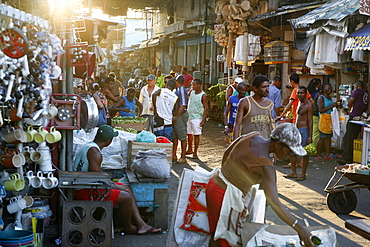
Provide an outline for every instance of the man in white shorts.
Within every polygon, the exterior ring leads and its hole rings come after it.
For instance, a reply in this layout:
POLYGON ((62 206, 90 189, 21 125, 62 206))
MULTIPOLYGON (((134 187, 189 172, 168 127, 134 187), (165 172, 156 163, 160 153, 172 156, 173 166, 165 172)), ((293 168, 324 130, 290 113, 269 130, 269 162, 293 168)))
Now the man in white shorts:
POLYGON ((197 153, 200 140, 200 136, 202 133, 202 128, 206 120, 207 115, 208 111, 208 101, 205 93, 202 89, 202 84, 201 80, 196 78, 192 82, 192 89, 189 93, 189 100, 188 109, 189 119, 187 125, 188 146, 186 154, 193 154, 192 159, 198 159, 197 153), (193 138, 194 140, 194 150, 193 147, 193 138))

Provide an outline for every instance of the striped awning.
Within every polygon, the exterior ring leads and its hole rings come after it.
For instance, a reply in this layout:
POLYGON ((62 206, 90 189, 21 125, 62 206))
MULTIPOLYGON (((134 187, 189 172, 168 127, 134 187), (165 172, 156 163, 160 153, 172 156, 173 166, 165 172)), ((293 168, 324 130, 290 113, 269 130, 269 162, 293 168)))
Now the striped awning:
POLYGON ((346 51, 355 50, 370 50, 370 23, 369 23, 360 28, 351 34, 347 37, 345 49, 346 51))

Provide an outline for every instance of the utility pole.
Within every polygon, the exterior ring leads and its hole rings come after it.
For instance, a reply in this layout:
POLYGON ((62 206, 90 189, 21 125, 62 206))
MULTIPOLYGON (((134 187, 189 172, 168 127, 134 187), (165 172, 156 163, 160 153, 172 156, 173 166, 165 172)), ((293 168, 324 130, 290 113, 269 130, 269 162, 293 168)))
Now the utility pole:
POLYGON ((204 31, 204 46, 203 63, 203 80, 202 80, 204 83, 206 76, 205 67, 205 63, 207 58, 206 54, 207 42, 207 35, 206 31, 207 27, 208 20, 207 22, 208 16, 208 1, 210 0, 206 0, 205 3, 205 16, 204 20, 205 24, 204 31))

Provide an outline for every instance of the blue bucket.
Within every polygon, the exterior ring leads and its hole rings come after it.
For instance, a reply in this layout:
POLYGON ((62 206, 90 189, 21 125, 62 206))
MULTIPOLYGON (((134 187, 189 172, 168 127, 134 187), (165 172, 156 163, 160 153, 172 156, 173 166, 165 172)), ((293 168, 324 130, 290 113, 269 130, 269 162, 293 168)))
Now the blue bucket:
POLYGON ((33 240, 33 233, 32 231, 24 230, 9 230, 7 231, 1 231, 0 234, 0 244, 13 244, 20 243, 18 244, 26 243, 32 240, 33 240))

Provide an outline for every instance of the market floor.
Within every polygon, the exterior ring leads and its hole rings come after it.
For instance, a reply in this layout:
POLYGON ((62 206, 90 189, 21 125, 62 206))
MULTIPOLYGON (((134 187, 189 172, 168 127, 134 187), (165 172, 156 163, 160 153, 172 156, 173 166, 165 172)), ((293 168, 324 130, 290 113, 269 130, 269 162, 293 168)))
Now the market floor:
MULTIPOLYGON (((348 215, 337 215, 331 212, 326 204, 326 192, 323 191, 327 183, 333 174, 335 166, 338 164, 333 161, 317 162, 311 158, 309 164, 307 175, 307 180, 298 182, 292 179, 287 179, 282 176, 291 170, 282 167, 288 162, 279 161, 276 165, 278 185, 278 189, 281 201, 290 211, 303 225, 303 219, 307 219, 311 226, 322 225, 328 225, 335 229, 339 245, 345 247, 370 246, 370 242, 345 228, 344 223, 345 219, 362 218, 370 218, 370 212, 367 207, 370 203, 370 192, 366 189, 362 189, 356 192, 358 202, 355 211, 348 215)), ((223 153, 226 147, 225 135, 221 132, 223 129, 219 127, 217 122, 207 122, 202 136, 198 155, 199 160, 189 159, 187 164, 173 164, 172 168, 171 177, 169 181, 169 214, 168 219, 170 224, 173 212, 173 208, 176 200, 177 188, 182 172, 184 168, 193 169, 198 165, 207 170, 212 170, 220 165, 223 153)), ((157 235, 146 235, 144 236, 115 234, 115 238, 112 241, 112 246, 149 247, 165 247, 169 234, 167 230, 163 234, 157 235)), ((269 207, 266 212, 266 218, 268 223, 275 224, 284 224, 269 207)), ((56 237, 52 235, 44 236, 50 245, 44 246, 53 246, 52 241, 56 237)), ((347 181, 343 180, 342 185, 347 181)))

